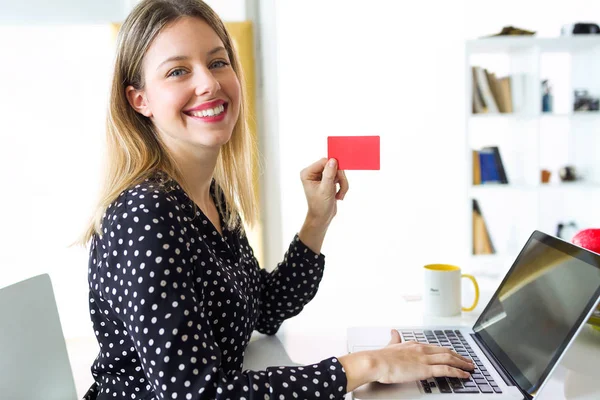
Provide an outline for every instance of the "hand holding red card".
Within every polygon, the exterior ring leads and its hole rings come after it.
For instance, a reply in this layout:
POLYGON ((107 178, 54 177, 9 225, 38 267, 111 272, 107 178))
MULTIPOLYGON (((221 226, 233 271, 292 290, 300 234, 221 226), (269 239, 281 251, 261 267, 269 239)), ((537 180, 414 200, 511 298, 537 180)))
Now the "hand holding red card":
POLYGON ((335 158, 338 162, 338 169, 343 170, 380 170, 380 136, 328 136, 328 158, 335 158))

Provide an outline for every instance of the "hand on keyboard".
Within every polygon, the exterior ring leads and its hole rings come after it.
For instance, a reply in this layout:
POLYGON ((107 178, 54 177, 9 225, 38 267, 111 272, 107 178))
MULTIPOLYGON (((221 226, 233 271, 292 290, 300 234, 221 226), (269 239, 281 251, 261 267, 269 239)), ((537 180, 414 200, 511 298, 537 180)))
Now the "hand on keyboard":
POLYGON ((392 338, 385 348, 375 351, 375 367, 378 372, 378 383, 403 383, 435 377, 446 377, 467 378, 471 375, 467 371, 472 371, 474 367, 472 361, 447 348, 418 342, 402 342, 400 335, 395 329, 391 332, 392 338))

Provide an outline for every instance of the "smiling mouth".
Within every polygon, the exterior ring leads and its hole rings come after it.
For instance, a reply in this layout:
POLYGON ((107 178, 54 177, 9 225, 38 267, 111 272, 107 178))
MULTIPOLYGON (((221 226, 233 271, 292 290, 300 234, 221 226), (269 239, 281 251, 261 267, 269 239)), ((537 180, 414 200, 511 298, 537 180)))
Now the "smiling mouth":
POLYGON ((226 111, 228 103, 224 103, 215 107, 203 110, 191 111, 183 112, 187 115, 194 117, 201 118, 205 118, 216 117, 222 115, 226 111))

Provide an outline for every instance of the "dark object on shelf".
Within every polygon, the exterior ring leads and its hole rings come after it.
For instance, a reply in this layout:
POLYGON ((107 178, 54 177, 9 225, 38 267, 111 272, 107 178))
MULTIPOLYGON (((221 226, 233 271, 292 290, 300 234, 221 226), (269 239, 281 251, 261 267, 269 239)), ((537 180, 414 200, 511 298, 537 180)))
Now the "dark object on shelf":
POLYGON ((566 182, 571 182, 577 180, 577 177, 576 170, 574 166, 564 166, 559 170, 559 174, 561 181, 566 182))
POLYGON ((542 83, 542 112, 552 112, 552 98, 551 87, 548 80, 543 80, 542 83))
POLYGON ((487 37, 506 36, 530 36, 535 35, 536 31, 530 31, 523 29, 518 28, 511 26, 506 26, 502 28, 501 32, 487 36, 487 37))
POLYGON ((546 169, 542 169, 541 172, 541 183, 549 183, 551 175, 551 171, 550 171, 546 169))
POLYGON ((595 23, 575 23, 573 24, 568 24, 563 26, 561 30, 561 35, 564 36, 584 34, 596 34, 600 33, 600 27, 595 23))
POLYGON ((574 92, 574 111, 600 111, 600 101, 598 98, 594 98, 590 96, 587 90, 583 89, 576 89, 574 92))
POLYGON ((557 227, 556 236, 562 239, 569 241, 574 237, 578 230, 577 224, 573 221, 571 221, 567 223, 561 223, 563 222, 558 223, 557 227))

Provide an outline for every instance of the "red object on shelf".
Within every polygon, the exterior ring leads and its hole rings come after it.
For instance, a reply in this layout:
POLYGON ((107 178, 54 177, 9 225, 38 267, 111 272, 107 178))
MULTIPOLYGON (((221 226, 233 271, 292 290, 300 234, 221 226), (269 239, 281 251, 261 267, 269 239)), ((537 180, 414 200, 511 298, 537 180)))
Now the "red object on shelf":
POLYGON ((589 250, 600 254, 600 228, 588 228, 590 229, 585 229, 577 233, 572 239, 572 243, 589 250))

